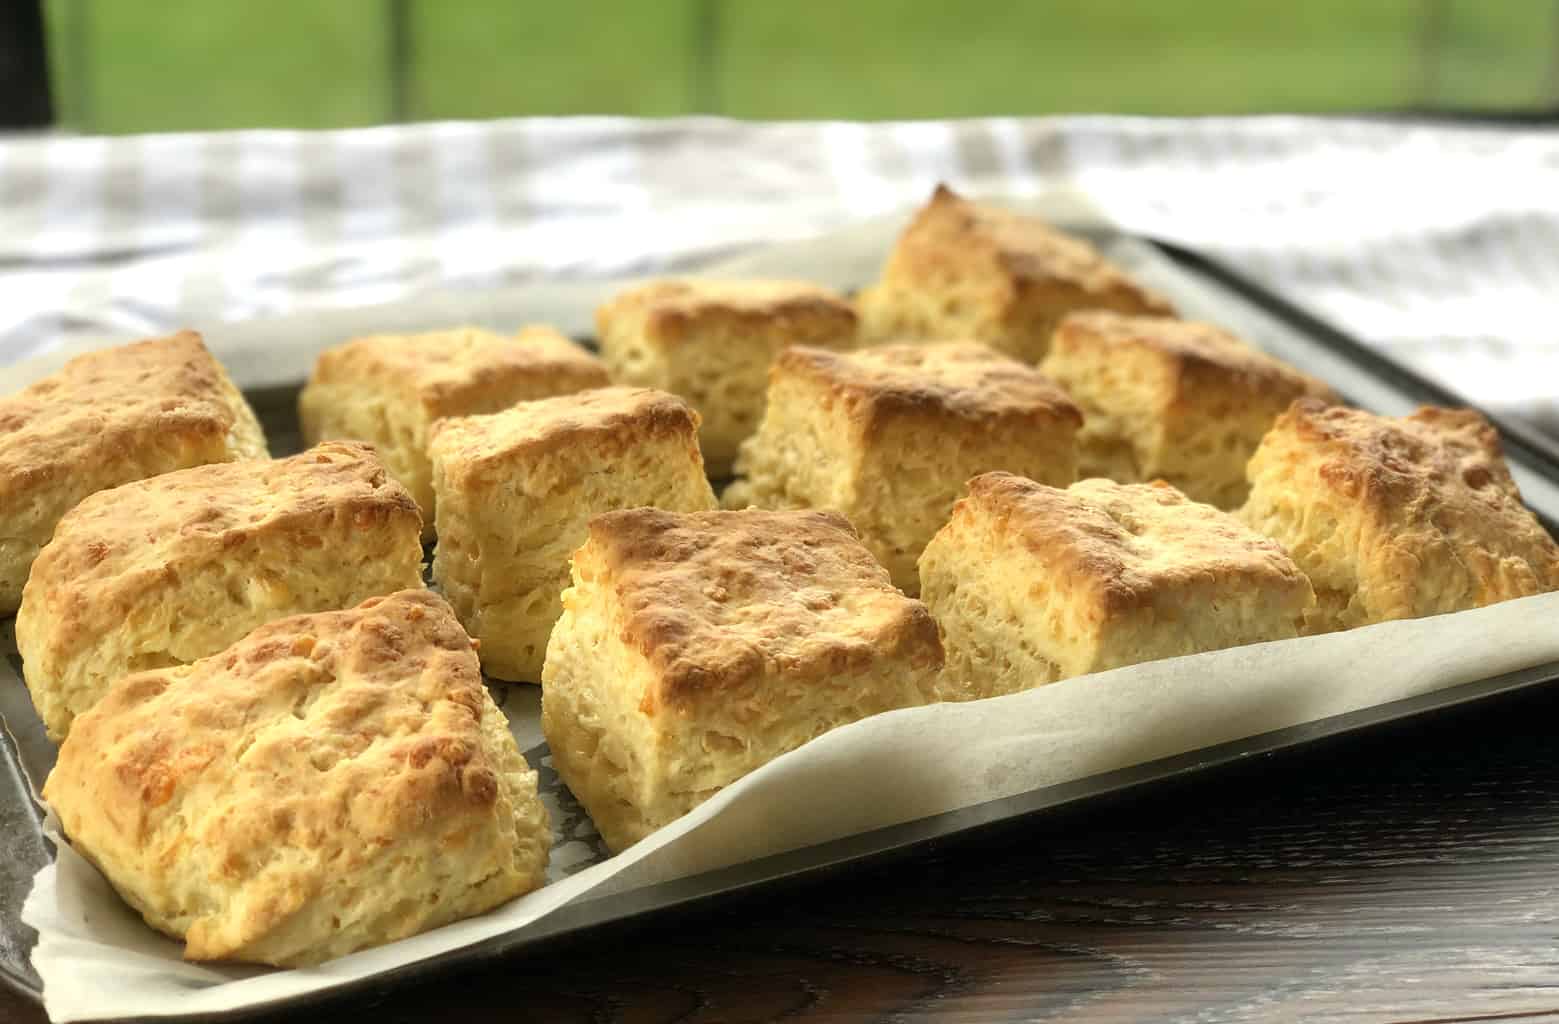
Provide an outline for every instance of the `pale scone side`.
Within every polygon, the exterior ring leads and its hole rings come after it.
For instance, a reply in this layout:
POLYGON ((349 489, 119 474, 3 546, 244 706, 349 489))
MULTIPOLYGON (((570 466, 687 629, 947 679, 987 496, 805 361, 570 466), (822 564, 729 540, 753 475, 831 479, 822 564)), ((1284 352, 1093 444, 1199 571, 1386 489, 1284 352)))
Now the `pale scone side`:
POLYGON ((1496 431, 1475 411, 1427 408, 1399 420, 1306 399, 1295 402, 1277 421, 1249 462, 1250 497, 1239 514, 1250 526, 1282 542, 1313 581, 1319 601, 1307 624, 1311 632, 1324 632, 1391 620, 1458 611, 1559 589, 1559 547, 1527 508, 1503 458, 1496 431))
POLYGON ((17 610, 32 561, 51 536, 61 516, 89 494, 129 482, 197 465, 267 457, 265 440, 255 414, 196 332, 185 332, 75 357, 56 373, 11 396, 0 398, 0 616, 17 610))
POLYGON ((700 439, 708 471, 717 478, 728 474, 741 442, 754 432, 763 415, 768 370, 778 352, 792 343, 846 350, 855 343, 857 321, 854 307, 839 294, 809 283, 789 281, 688 279, 655 281, 620 294, 597 310, 596 319, 602 354, 616 383, 657 388, 685 397, 702 416, 700 439))
POLYGON ((64 738, 74 718, 91 707, 117 678, 137 671, 186 663, 222 650, 260 624, 287 615, 349 607, 369 597, 421 585, 420 517, 410 495, 390 477, 369 446, 354 442, 328 442, 293 458, 195 467, 128 484, 90 496, 66 515, 36 562, 16 621, 16 638, 32 700, 53 739, 64 738))
POLYGON ((564 613, 552 635, 543 678, 543 724, 558 772, 588 811, 611 849, 620 850, 684 814, 738 778, 830 729, 886 710, 923 703, 934 688, 943 657, 935 626, 924 606, 898 593, 840 516, 814 512, 727 511, 680 515, 641 508, 596 516, 573 564, 573 586, 564 593, 564 613))
POLYGON ((1166 484, 1121 485, 1102 479, 1083 480, 1062 491, 1001 472, 971 480, 969 493, 921 558, 922 595, 942 629, 948 657, 940 692, 941 699, 962 700, 1011 693, 1045 683, 1148 661, 1297 636, 1302 618, 1314 600, 1309 581, 1278 544, 1249 530, 1231 515, 1188 499, 1166 484))
POLYGON ((1169 302, 1129 278, 1086 241, 1061 232, 1040 219, 992 205, 972 202, 940 184, 896 242, 878 282, 863 290, 857 300, 864 342, 975 339, 1032 364, 1045 355, 1053 329, 1062 316, 1078 309, 1110 309, 1122 312, 1172 314, 1169 302))
POLYGON ((427 445, 429 427, 440 417, 495 413, 515 403, 606 385, 606 365, 554 329, 534 324, 510 337, 474 327, 407 335, 383 335, 355 339, 322 352, 299 398, 300 421, 306 444, 332 438, 350 438, 373 443, 393 474, 410 492, 424 515, 424 537, 432 538, 436 513, 427 445))
POLYGON ((483 670, 499 679, 539 682, 549 633, 562 612, 560 596, 569 579, 569 558, 586 536, 586 521, 594 514, 620 508, 654 506, 679 511, 707 510, 716 505, 697 445, 698 415, 683 399, 654 389, 618 387, 523 403, 496 415, 441 420, 434 429, 430 449, 438 513, 438 540, 432 573, 471 635, 479 639, 483 670))
POLYGON ((479 914, 543 884, 551 831, 536 781, 481 680, 472 644, 441 599, 422 589, 370 600, 356 609, 288 618, 265 625, 222 653, 187 666, 129 675, 79 720, 43 790, 70 841, 154 927, 186 942, 185 958, 307 966, 479 914))
POLYGON ((725 494, 725 506, 832 508, 848 517, 898 587, 913 595, 920 584, 915 563, 925 545, 946 520, 967 479, 982 472, 1004 469, 1062 486, 1077 478, 1076 434, 1083 418, 1067 397, 1037 371, 977 343, 876 346, 841 355, 794 346, 775 363, 769 407, 759 433, 744 445, 736 468, 742 479, 725 494))
POLYGON ((1066 390, 1085 412, 1080 435, 1080 477, 1101 476, 1127 483, 1164 479, 1194 499, 1226 509, 1237 508, 1246 498, 1245 464, 1272 423, 1294 399, 1308 395, 1334 402, 1336 396, 1321 382, 1249 346, 1235 336, 1211 325, 1167 318, 1086 311, 1064 318, 1039 369, 1066 390))

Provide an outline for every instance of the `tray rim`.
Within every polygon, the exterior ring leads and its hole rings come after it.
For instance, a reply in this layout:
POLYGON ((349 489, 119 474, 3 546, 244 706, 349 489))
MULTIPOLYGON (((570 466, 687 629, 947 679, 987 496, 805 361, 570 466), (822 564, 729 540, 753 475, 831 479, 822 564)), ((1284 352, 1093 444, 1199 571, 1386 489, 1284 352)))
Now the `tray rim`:
MULTIPOLYGON (((1195 750, 694 875, 560 907, 517 936, 513 931, 323 990, 282 997, 221 1013, 125 1018, 145 1021, 245 1020, 303 1006, 329 1006, 368 995, 378 995, 518 953, 573 941, 588 933, 612 927, 636 927, 660 917, 696 909, 722 897, 854 869, 872 861, 910 854, 940 842, 967 841, 982 833, 1018 825, 1039 814, 1179 780, 1255 758, 1297 750, 1312 743, 1358 733, 1415 717, 1559 682, 1559 660, 1195 750)), ((1499 429, 1505 447, 1538 472, 1559 483, 1559 440, 1519 421, 1483 410, 1457 393, 1274 292, 1220 260, 1151 236, 1120 232, 1154 248, 1185 271, 1210 278, 1256 308, 1347 358, 1365 373, 1384 378, 1427 403, 1475 407, 1499 429)), ((0 984, 37 1006, 44 1007, 42 989, 0 962, 0 984)), ((0 719, 0 755, 20 761, 8 726, 0 719)), ((1559 534, 1559 521, 1534 508, 1547 530, 1559 534)), ((43 814, 31 799, 28 807, 42 829, 43 814)))

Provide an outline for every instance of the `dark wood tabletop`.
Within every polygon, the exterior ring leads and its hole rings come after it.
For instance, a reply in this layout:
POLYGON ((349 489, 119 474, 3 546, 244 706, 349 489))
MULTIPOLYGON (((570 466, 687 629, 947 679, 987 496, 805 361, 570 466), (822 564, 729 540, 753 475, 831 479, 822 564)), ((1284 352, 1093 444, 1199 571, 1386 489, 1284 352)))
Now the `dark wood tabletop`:
MULTIPOLYGON (((1559 1019, 1559 687, 1549 687, 1218 771, 1101 804, 1055 813, 915 856, 715 906, 350 1006, 351 1015, 377 1023, 467 1021, 1070 1020, 1093 1021, 1462 1021, 1559 1019)), ((0 1020, 29 1024, 45 1019, 39 1010, 3 992, 0 1020)))

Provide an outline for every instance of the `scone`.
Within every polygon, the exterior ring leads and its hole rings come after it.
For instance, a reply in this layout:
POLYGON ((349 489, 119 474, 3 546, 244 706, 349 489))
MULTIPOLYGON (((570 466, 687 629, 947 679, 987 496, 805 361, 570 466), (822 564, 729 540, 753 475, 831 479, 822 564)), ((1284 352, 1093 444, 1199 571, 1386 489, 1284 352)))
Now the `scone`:
POLYGON ((170 471, 203 464, 267 457, 266 443, 255 415, 197 333, 187 332, 90 353, 71 360, 58 372, 9 397, 0 398, 0 616, 17 610, 30 566, 64 512, 94 492, 170 471))
POLYGON ((515 403, 603 386, 608 382, 604 364, 551 327, 529 326, 512 337, 473 327, 408 335, 381 335, 355 339, 322 352, 299 398, 299 414, 305 444, 332 438, 358 439, 373 443, 395 477, 408 488, 422 512, 425 536, 431 537, 436 516, 427 447, 428 430, 437 418, 499 412, 515 403))
POLYGON ((1170 303, 1127 277, 1087 242, 1059 231, 1038 218, 965 199, 940 184, 927 205, 919 211, 891 251, 879 282, 863 291, 857 300, 863 341, 966 338, 979 341, 1033 364, 1046 354, 1053 329, 1064 315, 1081 309, 1103 309, 1129 313, 1172 314, 1170 303))
POLYGON ((975 477, 948 524, 928 546, 921 560, 922 596, 941 626, 948 659, 938 695, 943 700, 967 700, 1007 694, 1067 678, 1154 660, 1297 636, 1303 613, 1314 600, 1309 582, 1280 545, 1248 529, 1235 516, 1190 500, 1165 483, 1127 485, 1091 478, 1061 490, 1002 472, 975 477))
POLYGON ((1093 312, 1074 314, 1062 320, 1040 369, 1065 389, 1083 410, 1085 421, 1080 436, 1080 475, 1109 477, 1123 483, 1164 479, 1194 499, 1226 509, 1237 508, 1246 498, 1245 464, 1273 422, 1296 398, 1310 396, 1335 401, 1329 386, 1255 349, 1228 332, 1211 325, 1173 319, 1093 312))
POLYGON ((813 507, 840 511, 858 528, 866 545, 889 571, 895 584, 912 595, 918 590, 917 557, 946 519, 969 478, 985 471, 1006 470, 1061 487, 1076 479, 1080 412, 1061 390, 1034 369, 973 342, 878 346, 843 355, 800 347, 784 352, 773 369, 768 409, 758 434, 743 446, 736 471, 744 478, 725 492, 727 507, 813 507))
POLYGON ((54 740, 63 739, 75 718, 96 703, 116 679, 133 672, 188 663, 222 650, 264 622, 294 614, 350 607, 369 597, 421 585, 420 516, 407 491, 390 477, 370 447, 358 442, 328 442, 302 454, 279 461, 248 461, 187 469, 120 486, 89 497, 65 515, 35 563, 16 619, 16 638, 32 700, 54 740))
POLYGON ((517 748, 502 714, 483 687, 473 646, 442 599, 424 589, 369 600, 355 609, 293 617, 266 624, 223 652, 190 665, 128 675, 76 723, 43 790, 72 846, 95 865, 151 926, 185 942, 185 958, 305 966, 406 937, 492 908, 541 885, 551 840, 547 814, 537 795, 537 777, 517 748))
POLYGON ((1317 632, 1469 609, 1559 588, 1559 548, 1523 503, 1503 458, 1496 430, 1472 410, 1424 408, 1400 420, 1301 399, 1278 419, 1249 462, 1250 497, 1240 513, 1246 523, 1283 543, 1314 584, 1318 600, 1308 627, 1317 632))
POLYGON ((933 690, 943 656, 935 625, 923 605, 898 593, 842 517, 820 512, 725 511, 679 514, 650 508, 603 513, 589 522, 589 537, 573 557, 573 586, 563 595, 564 613, 552 634, 543 675, 542 721, 556 769, 590 815, 610 849, 621 850, 696 807, 724 786, 830 729, 894 708, 922 704, 933 690))
POLYGON ((704 470, 697 439, 698 415, 682 398, 651 389, 618 387, 523 403, 493 415, 442 420, 433 429, 429 447, 439 519, 433 573, 469 634, 478 639, 483 670, 500 679, 539 682, 549 634, 562 611, 560 596, 569 581, 569 556, 585 540, 588 517, 613 509, 654 506, 683 512, 712 509, 716 502, 704 470))
POLYGON ((600 348, 616 383, 659 388, 685 397, 702 416, 700 441, 709 472, 718 477, 728 474, 740 442, 753 433, 762 417, 768 369, 779 352, 792 343, 843 350, 854 345, 857 325, 854 307, 838 293, 803 282, 763 280, 689 280, 661 280, 621 293, 596 311, 600 348))

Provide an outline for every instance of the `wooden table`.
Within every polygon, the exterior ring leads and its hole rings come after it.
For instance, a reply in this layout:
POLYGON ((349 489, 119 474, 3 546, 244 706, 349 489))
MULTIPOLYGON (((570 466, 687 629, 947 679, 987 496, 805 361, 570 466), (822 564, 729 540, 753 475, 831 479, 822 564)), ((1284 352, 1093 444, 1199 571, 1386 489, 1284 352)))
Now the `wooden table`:
MULTIPOLYGON (((733 903, 365 1003, 349 1015, 376 1024, 431 1021, 623 1021, 910 1020, 1456 1021, 1559 1018, 1559 686, 1214 773, 1111 803, 1049 817, 909 859, 733 903)), ((0 994, 0 1020, 34 1024, 43 1014, 8 993, 0 994)))

